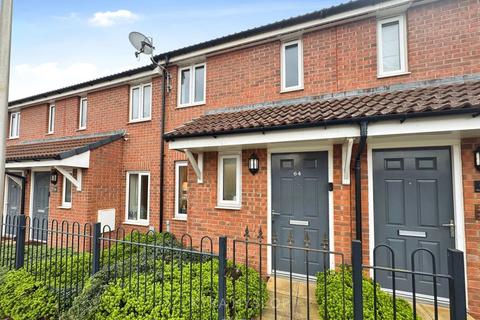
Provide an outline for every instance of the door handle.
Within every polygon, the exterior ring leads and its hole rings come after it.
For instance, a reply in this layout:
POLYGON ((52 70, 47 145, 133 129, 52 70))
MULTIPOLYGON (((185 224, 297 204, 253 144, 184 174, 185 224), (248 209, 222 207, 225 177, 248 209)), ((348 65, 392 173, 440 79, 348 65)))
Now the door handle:
POLYGON ((451 218, 450 223, 442 224, 442 227, 446 227, 450 228, 450 235, 453 239, 455 236, 455 224, 453 218, 452 220, 451 218))
POLYGON ((276 210, 272 210, 271 214, 272 212, 272 216, 280 216, 281 214, 277 212, 274 211, 276 210))

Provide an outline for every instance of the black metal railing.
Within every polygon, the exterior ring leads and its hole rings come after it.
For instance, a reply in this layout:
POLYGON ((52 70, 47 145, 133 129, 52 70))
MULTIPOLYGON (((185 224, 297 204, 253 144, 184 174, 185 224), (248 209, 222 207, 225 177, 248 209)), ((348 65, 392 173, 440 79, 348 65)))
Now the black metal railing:
POLYGON ((207 236, 193 238, 187 234, 176 238, 168 233, 127 231, 123 228, 112 229, 98 224, 82 224, 64 221, 31 219, 25 216, 6 215, 1 221, 0 254, 0 267, 11 270, 23 268, 48 287, 57 297, 60 311, 71 306, 74 298, 80 295, 88 279, 99 279, 109 286, 115 286, 132 294, 154 310, 161 310, 163 318, 174 317, 192 319, 310 319, 318 316, 322 319, 364 319, 366 295, 363 289, 365 281, 373 282, 373 319, 387 319, 379 311, 380 295, 385 296, 385 281, 380 281, 378 274, 388 274, 391 306, 388 319, 418 319, 418 278, 430 278, 433 319, 439 319, 439 296, 437 287, 442 283, 448 286, 447 297, 441 301, 450 308, 450 319, 466 319, 466 302, 464 254, 457 250, 447 250, 448 273, 441 274, 434 254, 424 247, 411 252, 410 265, 399 269, 395 251, 387 245, 379 245, 373 249, 373 265, 365 264, 362 252, 362 242, 352 241, 351 255, 331 250, 327 240, 312 239, 308 231, 304 232, 302 243, 295 243, 292 233, 279 242, 275 233, 270 241, 265 241, 261 227, 255 236, 246 229, 242 238, 232 240, 227 248, 227 237, 212 238, 207 236), (399 274, 410 283, 409 295, 411 314, 407 317, 398 312, 399 274), (416 264, 420 255, 432 268, 427 272, 416 264), (377 262, 377 256, 381 256, 388 264, 377 262), (227 261, 227 253, 232 261, 227 261))
MULTIPOLYGON (((102 231, 103 236, 99 237, 100 252, 99 269, 104 271, 108 282, 118 283, 122 288, 127 288, 145 301, 149 300, 153 309, 158 304, 165 304, 169 305, 168 313, 173 317, 182 317, 186 315, 191 319, 195 309, 199 315, 206 315, 206 319, 212 319, 218 311, 217 299, 225 300, 224 290, 219 290, 220 294, 214 297, 212 293, 218 291, 212 287, 220 272, 214 271, 214 263, 220 259, 225 260, 225 255, 213 253, 214 242, 212 238, 205 236, 201 238, 196 249, 191 236, 187 234, 182 235, 178 241, 168 233, 157 233, 153 231, 142 233, 136 230, 131 230, 127 236, 123 227, 113 231, 109 226, 105 226, 102 231), (179 287, 179 295, 174 297, 173 286, 179 287), (174 299, 178 301, 178 310, 174 310, 174 299), (194 264, 198 264, 199 272, 194 272, 194 264), (206 274, 204 269, 209 269, 206 274), (175 270, 179 270, 176 276, 175 270)), ((220 238, 220 248, 224 249, 224 245, 220 238)), ((220 265, 219 269, 224 274, 224 269, 220 265)))
MULTIPOLYGON (((309 233, 305 232, 302 246, 294 244, 293 233, 289 234, 287 244, 279 244, 277 235, 273 234, 271 243, 264 241, 263 230, 259 229, 257 235, 252 237, 247 226, 245 230, 243 239, 234 239, 233 244, 233 263, 236 267, 239 264, 255 268, 259 273, 258 283, 262 282, 262 275, 270 274, 269 281, 273 281, 269 289, 272 299, 266 304, 261 298, 258 304, 259 312, 258 319, 268 318, 279 319, 277 318, 304 319, 317 318, 312 315, 312 305, 316 304, 315 297, 311 293, 311 289, 319 285, 321 286, 323 301, 320 312, 323 319, 328 319, 328 276, 323 277, 321 284, 315 283, 317 273, 326 271, 332 268, 338 267, 342 278, 340 290, 340 295, 342 310, 339 319, 348 319, 346 309, 345 279, 346 275, 345 268, 345 257, 343 253, 329 250, 328 240, 324 239, 321 248, 312 248, 309 233), (301 256, 301 264, 304 269, 294 273, 294 256, 301 256), (278 267, 281 254, 285 255, 288 261, 286 270, 278 267), (287 285, 287 294, 279 291, 279 281, 287 285), (271 256, 271 266, 269 271, 265 269, 267 255, 271 256), (295 307, 299 297, 305 300, 300 309, 295 307), (312 265, 315 260, 313 256, 321 257, 321 263, 312 265), (297 290, 304 289, 302 293, 297 290), (242 254, 239 259, 239 252, 242 254)), ((242 302, 235 298, 236 303, 242 303, 242 307, 248 308, 250 283, 245 280, 245 287, 241 289, 246 292, 246 301, 242 302)), ((233 280, 233 294, 235 297, 236 284, 233 280)), ((233 310, 239 306, 232 305, 233 310)), ((260 285, 255 288, 260 291, 260 285)))
POLYGON ((448 281, 448 298, 446 299, 450 315, 450 319, 467 319, 465 280, 464 257, 463 252, 455 249, 447 249, 448 274, 442 274, 437 272, 437 266, 438 262, 433 252, 426 248, 418 248, 412 251, 410 255, 410 269, 401 269, 396 267, 394 250, 389 246, 384 244, 378 245, 373 249, 373 265, 364 265, 362 259, 362 242, 355 240, 352 243, 353 292, 354 298, 354 320, 362 320, 364 311, 363 300, 363 271, 371 271, 373 274, 373 283, 374 293, 373 300, 374 310, 373 315, 375 320, 380 318, 377 310, 378 294, 380 287, 378 286, 377 277, 378 272, 385 272, 390 274, 391 282, 392 308, 392 316, 394 320, 397 319, 398 312, 397 307, 397 289, 396 285, 399 275, 404 275, 410 278, 410 291, 406 298, 411 299, 412 311, 412 319, 416 319, 419 316, 417 298, 419 294, 417 287, 418 277, 427 278, 431 278, 431 294, 428 298, 429 302, 433 303, 433 319, 439 320, 439 306, 438 287, 440 278, 448 281), (431 268, 431 272, 426 272, 418 269, 415 262, 420 254, 425 254, 430 261, 431 268), (377 257, 379 249, 383 249, 387 251, 390 261, 390 266, 380 266, 377 262, 377 257))

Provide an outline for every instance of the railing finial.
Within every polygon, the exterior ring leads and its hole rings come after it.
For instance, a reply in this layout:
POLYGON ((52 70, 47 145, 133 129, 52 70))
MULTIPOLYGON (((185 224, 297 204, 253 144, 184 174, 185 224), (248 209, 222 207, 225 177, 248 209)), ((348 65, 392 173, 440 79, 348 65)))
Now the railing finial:
POLYGON ((248 241, 250 236, 250 234, 248 226, 248 224, 245 228, 244 237, 246 241, 248 241))
POLYGON ((306 248, 309 248, 311 242, 307 230, 305 230, 304 233, 304 244, 306 248))
POLYGON ((294 239, 292 230, 290 230, 289 233, 287 241, 290 247, 291 246, 294 244, 294 239))
POLYGON ((263 238, 263 232, 260 224, 259 227, 257 238, 259 242, 262 242, 263 238))

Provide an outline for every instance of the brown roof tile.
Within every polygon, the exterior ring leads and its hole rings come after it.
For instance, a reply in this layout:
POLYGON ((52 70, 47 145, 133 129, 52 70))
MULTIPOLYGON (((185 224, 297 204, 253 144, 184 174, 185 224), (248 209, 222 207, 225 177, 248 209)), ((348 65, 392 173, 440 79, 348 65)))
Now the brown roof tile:
POLYGON ((446 112, 466 111, 475 108, 480 108, 480 81, 467 81, 467 82, 388 92, 340 98, 319 100, 306 103, 301 103, 278 106, 260 106, 254 107, 202 115, 166 134, 166 138, 170 140, 174 138, 221 134, 246 131, 260 131, 274 128, 278 129, 296 127, 332 124, 345 122, 370 117, 374 119, 391 118, 411 115, 420 113, 433 116, 446 112))
POLYGON ((125 134, 121 133, 115 133, 106 135, 85 137, 72 138, 72 137, 63 139, 21 144, 9 146, 7 146, 6 155, 7 162, 54 159, 58 160, 67 158, 97 148, 121 138, 125 134))

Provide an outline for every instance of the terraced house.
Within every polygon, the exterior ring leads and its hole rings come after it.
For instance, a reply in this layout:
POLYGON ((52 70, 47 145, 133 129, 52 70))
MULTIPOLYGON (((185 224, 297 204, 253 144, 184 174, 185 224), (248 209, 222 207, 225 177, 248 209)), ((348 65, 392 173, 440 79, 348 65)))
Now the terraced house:
MULTIPOLYGON (((35 217, 59 218, 85 222, 101 221, 117 227, 123 225, 190 234, 194 237, 227 235, 231 239, 243 237, 245 227, 262 230, 266 241, 303 245, 307 233, 312 247, 324 246, 349 256, 351 239, 363 239, 365 262, 372 261, 374 245, 387 243, 395 250, 397 267, 405 268, 411 264, 411 253, 418 247, 431 249, 436 258, 438 272, 447 273, 446 249, 456 248, 465 252, 469 313, 480 318, 480 127, 480 5, 477 0, 393 0, 381 1, 358 0, 155 56, 167 68, 168 74, 151 65, 15 101, 10 102, 10 137, 7 150, 7 169, 27 177, 25 214, 35 217)), ((7 214, 19 213, 21 192, 14 178, 7 180, 7 214)), ((417 288, 428 300, 432 289, 431 280, 422 279, 417 288)), ((410 294, 410 277, 397 278, 397 290, 410 294)), ((264 253, 264 273, 272 273, 273 264, 270 250, 264 253)), ((305 273, 301 257, 294 257, 293 272, 300 275, 305 273)), ((437 294, 447 300, 447 282, 439 281, 437 294)), ((319 271, 323 257, 313 257, 311 272, 319 271)), ((275 264, 279 273, 289 268, 281 258, 275 264)), ((379 281, 387 290, 391 283, 386 274, 379 281)), ((431 270, 431 263, 423 259, 420 268, 431 270)), ((378 256, 379 263, 389 264, 385 254, 378 256)))

